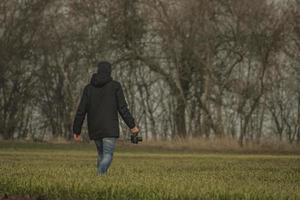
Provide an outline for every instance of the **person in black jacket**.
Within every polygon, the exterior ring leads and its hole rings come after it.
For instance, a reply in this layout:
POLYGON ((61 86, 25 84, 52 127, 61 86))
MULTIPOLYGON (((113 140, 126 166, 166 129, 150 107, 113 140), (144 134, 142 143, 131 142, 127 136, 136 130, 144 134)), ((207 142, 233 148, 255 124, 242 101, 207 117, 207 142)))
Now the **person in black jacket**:
POLYGON ((132 134, 138 134, 140 129, 136 126, 135 121, 128 109, 128 106, 124 96, 122 88, 120 83, 112 79, 111 74, 111 64, 107 62, 100 62, 98 65, 98 71, 93 75, 89 84, 85 86, 74 120, 73 127, 74 138, 76 141, 80 141, 80 136, 82 125, 87 114, 88 133, 90 139, 95 141, 98 153, 97 166, 97 172, 101 175, 106 173, 112 161, 116 140, 119 136, 119 125, 118 112, 124 121, 131 130, 132 134))

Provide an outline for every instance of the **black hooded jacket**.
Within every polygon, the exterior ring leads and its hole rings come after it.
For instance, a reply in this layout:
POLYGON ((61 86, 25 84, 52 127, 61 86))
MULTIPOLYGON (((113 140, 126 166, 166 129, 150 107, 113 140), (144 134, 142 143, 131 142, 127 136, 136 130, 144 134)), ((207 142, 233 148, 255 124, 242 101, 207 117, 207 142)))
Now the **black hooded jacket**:
POLYGON ((73 125, 73 133, 77 134, 81 134, 81 128, 85 118, 86 113, 87 114, 88 132, 91 140, 95 140, 106 137, 119 137, 119 126, 118 113, 119 113, 129 128, 134 128, 135 124, 134 119, 128 109, 127 103, 125 99, 121 85, 119 82, 112 80, 111 75, 111 68, 105 65, 98 68, 98 73, 94 74, 93 75, 90 82, 84 89, 76 114, 73 125))

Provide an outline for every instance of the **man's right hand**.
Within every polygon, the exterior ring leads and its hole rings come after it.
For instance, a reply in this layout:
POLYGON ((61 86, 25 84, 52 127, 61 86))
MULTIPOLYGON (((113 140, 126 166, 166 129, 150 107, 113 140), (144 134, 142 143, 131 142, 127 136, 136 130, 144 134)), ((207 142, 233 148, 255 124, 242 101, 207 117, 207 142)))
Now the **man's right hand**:
POLYGON ((131 129, 131 132, 136 135, 140 132, 140 130, 136 125, 135 127, 131 129))

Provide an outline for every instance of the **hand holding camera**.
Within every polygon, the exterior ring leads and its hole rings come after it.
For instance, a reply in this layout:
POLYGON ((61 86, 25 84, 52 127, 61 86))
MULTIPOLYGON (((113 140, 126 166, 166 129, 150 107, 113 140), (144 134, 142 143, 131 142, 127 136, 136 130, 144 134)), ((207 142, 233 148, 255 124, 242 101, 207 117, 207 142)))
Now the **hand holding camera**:
POLYGON ((140 136, 138 136, 138 135, 140 131, 140 130, 136 125, 135 127, 131 129, 131 133, 132 131, 131 138, 130 136, 131 143, 135 144, 139 144, 137 143, 142 141, 142 137, 140 136))
POLYGON ((132 134, 138 135, 137 134, 141 131, 140 130, 136 125, 135 127, 131 129, 132 134))

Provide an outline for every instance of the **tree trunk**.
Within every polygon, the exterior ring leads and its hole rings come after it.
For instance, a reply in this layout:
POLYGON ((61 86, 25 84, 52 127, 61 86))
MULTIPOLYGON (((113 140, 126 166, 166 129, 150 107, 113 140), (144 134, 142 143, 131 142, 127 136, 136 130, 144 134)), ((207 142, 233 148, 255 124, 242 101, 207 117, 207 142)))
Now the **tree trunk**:
POLYGON ((182 97, 177 97, 176 101, 177 101, 176 109, 174 114, 176 115, 174 116, 176 127, 176 131, 177 135, 184 138, 187 134, 186 131, 185 114, 186 106, 184 100, 183 101, 182 97))
POLYGON ((298 117, 297 124, 297 141, 296 141, 299 146, 300 142, 300 92, 298 92, 298 111, 297 115, 298 113, 297 119, 298 117))

